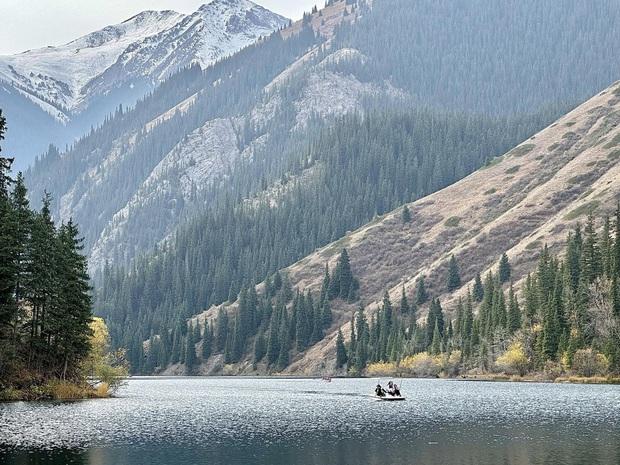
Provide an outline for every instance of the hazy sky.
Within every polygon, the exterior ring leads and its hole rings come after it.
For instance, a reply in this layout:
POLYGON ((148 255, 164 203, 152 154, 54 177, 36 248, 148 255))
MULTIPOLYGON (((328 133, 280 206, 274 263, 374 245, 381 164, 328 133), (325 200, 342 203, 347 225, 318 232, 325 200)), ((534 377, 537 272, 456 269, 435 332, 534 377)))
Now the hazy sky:
MULTIPOLYGON (((144 10, 155 10, 170 9, 185 13, 194 12, 202 3, 209 3, 210 0, 0 0, 0 16, 2 23, 0 30, 0 55, 11 54, 45 46, 63 44, 85 34, 111 24, 116 24, 144 10)), ((324 4, 324 0, 253 0, 254 2, 291 19, 300 19, 304 11, 308 11, 316 4, 324 4)))

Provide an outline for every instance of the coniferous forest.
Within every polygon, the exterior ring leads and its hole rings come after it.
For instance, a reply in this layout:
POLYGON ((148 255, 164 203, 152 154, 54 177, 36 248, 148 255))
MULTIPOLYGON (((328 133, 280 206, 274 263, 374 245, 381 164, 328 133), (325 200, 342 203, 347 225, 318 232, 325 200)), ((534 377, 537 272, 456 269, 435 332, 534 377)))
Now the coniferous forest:
MULTIPOLYGON (((91 292, 86 259, 82 252, 82 243, 77 226, 72 221, 56 227, 50 215, 50 195, 44 197, 40 211, 35 211, 30 208, 23 176, 19 174, 13 179, 10 174, 12 159, 0 157, 0 389, 31 387, 55 379, 78 381, 82 379, 81 364, 90 352, 91 292)), ((0 111, 0 142, 5 134, 5 121, 0 111)))
POLYGON ((340 238, 347 232, 404 203, 423 197, 455 182, 504 152, 525 138, 551 117, 547 112, 512 119, 475 117, 440 113, 427 110, 370 113, 365 117, 349 116, 318 132, 308 147, 295 157, 287 171, 292 178, 283 177, 281 182, 287 189, 274 207, 270 195, 251 202, 234 199, 228 191, 222 195, 154 254, 139 258, 128 268, 109 266, 105 268, 102 288, 96 304, 98 314, 108 320, 112 339, 120 347, 128 347, 128 357, 134 367, 143 366, 142 342, 154 336, 161 336, 203 309, 237 299, 241 289, 256 284, 322 246, 340 238))
MULTIPOLYGON (((620 373, 620 205, 614 219, 589 217, 584 227, 579 226, 569 234, 562 256, 552 256, 546 246, 541 251, 537 269, 528 275, 519 291, 515 290, 511 281, 511 268, 506 254, 499 258, 497 273, 490 272, 484 277, 477 276, 474 287, 449 308, 442 308, 441 301, 425 294, 423 282, 418 285, 415 294, 408 296, 403 292, 400 302, 392 303, 386 293, 382 306, 368 319, 361 310, 353 316, 351 338, 346 351, 348 370, 357 373, 398 372, 422 376, 454 375, 471 371, 483 373, 495 371, 523 375, 532 372, 543 373, 552 379, 564 372, 571 372, 583 376, 602 376, 620 373), (430 299, 427 318, 419 319, 418 308, 430 299)), ((447 285, 458 276, 458 268, 449 274, 447 285)))
MULTIPOLYGON (((353 315, 348 339, 339 330, 336 342, 336 367, 351 375, 370 374, 428 376, 499 372, 523 376, 534 372, 552 379, 567 372, 582 376, 603 376, 620 373, 620 238, 620 206, 614 220, 604 218, 598 228, 592 215, 584 227, 579 226, 569 234, 562 256, 552 256, 545 246, 541 251, 537 269, 526 278, 517 292, 512 282, 510 261, 505 254, 498 258, 497 272, 477 277, 474 286, 446 309, 437 298, 427 294, 422 278, 411 296, 403 292, 398 302, 392 302, 386 292, 381 306, 368 314, 361 306, 353 315)), ((266 280, 264 290, 259 296, 254 286, 240 290, 237 309, 230 314, 221 309, 216 318, 204 324, 180 322, 168 335, 151 337, 146 355, 137 347, 145 361, 139 368, 150 373, 171 364, 184 363, 189 374, 213 355, 223 354, 222 364, 231 364, 246 361, 274 372, 284 371, 294 357, 322 339, 335 322, 330 303, 335 299, 356 303, 356 279, 349 263, 347 251, 343 248, 335 270, 326 267, 320 294, 293 290, 284 275, 278 272, 266 280)), ((460 278, 457 261, 453 258, 446 286, 460 278)))

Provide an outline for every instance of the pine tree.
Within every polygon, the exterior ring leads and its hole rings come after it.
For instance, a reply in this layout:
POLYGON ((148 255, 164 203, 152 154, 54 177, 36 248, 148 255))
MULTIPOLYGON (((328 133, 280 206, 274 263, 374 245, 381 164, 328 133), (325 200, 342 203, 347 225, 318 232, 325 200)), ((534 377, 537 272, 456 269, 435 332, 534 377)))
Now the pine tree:
POLYGON ((511 277, 511 266, 507 254, 503 253, 500 259, 498 275, 500 283, 503 284, 509 281, 511 277))
POLYGON ((429 298, 429 297, 426 290, 425 284, 425 280, 424 276, 422 276, 417 280, 416 285, 416 301, 417 305, 421 305, 427 302, 429 298))
POLYGON ((447 285, 448 292, 452 292, 457 289, 461 287, 461 281, 459 269, 456 259, 453 254, 450 259, 448 272, 447 285))
POLYGON ((187 340, 185 349, 185 353, 184 362, 185 366, 186 374, 193 375, 195 371, 197 362, 196 352, 195 347, 196 342, 194 338, 195 333, 194 330, 193 325, 190 324, 190 327, 187 334, 187 340))
POLYGON ((482 282, 480 273, 477 273, 475 279, 473 290, 473 297, 475 302, 481 302, 484 296, 484 288, 482 282))
POLYGON ((339 329, 336 342, 336 368, 342 368, 347 362, 347 353, 345 345, 343 336, 341 330, 339 329))
POLYGON ((205 321, 204 332, 203 330, 202 353, 202 357, 203 361, 207 361, 210 357, 212 353, 213 334, 210 328, 209 323, 205 321))
POLYGON ((511 285, 509 293, 509 299, 508 322, 508 329, 511 334, 517 331, 521 326, 521 312, 519 306, 518 300, 515 294, 513 287, 511 285))
POLYGON ((407 205, 405 205, 402 210, 401 217, 402 220, 404 224, 406 224, 410 223, 412 219, 410 211, 407 205))
POLYGON ((432 334, 432 341, 430 347, 430 353, 433 355, 437 355, 441 354, 441 345, 442 337, 439 330, 438 322, 436 320, 432 334))

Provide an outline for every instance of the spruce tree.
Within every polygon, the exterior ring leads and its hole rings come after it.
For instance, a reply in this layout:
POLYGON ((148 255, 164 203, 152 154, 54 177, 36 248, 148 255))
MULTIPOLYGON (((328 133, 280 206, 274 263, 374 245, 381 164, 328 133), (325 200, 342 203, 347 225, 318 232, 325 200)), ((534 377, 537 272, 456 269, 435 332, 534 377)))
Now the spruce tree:
POLYGON ((427 302, 429 298, 429 297, 426 290, 425 284, 425 280, 424 276, 422 276, 417 280, 416 285, 416 301, 417 305, 421 305, 427 302))
POLYGON ((432 339, 430 347, 430 355, 437 355, 441 354, 441 345, 442 337, 439 331, 438 323, 436 320, 432 334, 432 339))
POLYGON ((88 274, 86 257, 81 254, 83 240, 79 236, 79 232, 73 221, 69 220, 68 224, 61 226, 59 233, 59 274, 58 303, 48 319, 52 331, 57 333, 59 340, 58 354, 62 365, 62 375, 63 379, 77 374, 67 372, 71 368, 77 370, 80 362, 87 355, 90 348, 90 343, 89 339, 91 332, 89 325, 92 317, 91 309, 92 305, 91 296, 90 279, 88 274))
POLYGON ((450 259, 448 271, 447 286, 448 291, 451 292, 461 287, 461 281, 459 269, 456 259, 453 254, 450 259))
POLYGON ((284 317, 281 322, 279 333, 279 340, 280 350, 278 355, 277 364, 277 369, 280 371, 284 370, 289 364, 289 360, 290 342, 289 333, 286 320, 284 317))
POLYGON ((215 341, 214 348, 216 353, 220 353, 225 350, 226 346, 226 342, 228 339, 228 314, 221 307, 218 311, 216 331, 215 334, 215 341))
POLYGON ((203 330, 202 353, 202 357, 203 361, 207 361, 210 357, 212 352, 212 343, 213 335, 209 323, 205 321, 204 332, 203 330))
POLYGON ((266 343, 264 334, 261 330, 256 337, 254 345, 254 363, 259 363, 265 357, 266 353, 266 343))
POLYGON ((401 296, 400 307, 399 309, 401 314, 406 315, 410 314, 410 309, 406 295, 405 290, 403 285, 401 296))
POLYGON ((480 273, 477 273, 475 279, 474 283, 473 292, 472 294, 475 302, 481 302, 484 296, 484 286, 483 286, 480 273))
POLYGON ((511 334, 515 332, 520 328, 522 323, 521 318, 521 312, 519 306, 518 300, 515 294, 513 287, 511 285, 509 293, 509 299, 508 322, 508 329, 511 334))
POLYGON ((320 295, 320 303, 321 303, 325 302, 328 298, 330 286, 330 277, 329 266, 327 262, 325 266, 325 271, 323 280, 320 295))
POLYGON ((185 353, 184 362, 185 366, 186 374, 193 375, 195 372, 197 361, 196 352, 195 348, 194 329, 191 324, 187 334, 187 340, 185 349, 185 353))
POLYGON ((347 353, 345 345, 343 336, 341 331, 339 328, 336 343, 336 368, 342 368, 347 362, 347 353))
POLYGON ((503 253, 501 257, 499 262, 499 266, 498 275, 500 283, 503 284, 509 281, 511 277, 511 266, 507 254, 503 253))
POLYGON ((613 253, 614 255, 613 259, 614 265, 614 272, 616 276, 620 278, 620 202, 619 202, 616 209, 615 220, 615 234, 614 249, 613 253))
POLYGON ((405 205, 402 210, 401 217, 402 220, 404 224, 406 224, 410 223, 412 219, 410 211, 407 205, 405 205))

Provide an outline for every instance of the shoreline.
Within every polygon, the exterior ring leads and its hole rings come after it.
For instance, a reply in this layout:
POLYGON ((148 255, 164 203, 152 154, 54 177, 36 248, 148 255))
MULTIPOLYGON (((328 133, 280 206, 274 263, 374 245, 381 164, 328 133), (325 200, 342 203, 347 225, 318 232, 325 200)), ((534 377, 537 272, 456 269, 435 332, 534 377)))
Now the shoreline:
MULTIPOLYGON (((382 375, 354 376, 335 375, 328 377, 332 380, 339 379, 372 379, 383 378, 431 380, 436 379, 440 380, 469 382, 473 381, 484 382, 495 382, 561 384, 591 384, 620 385, 620 377, 596 377, 563 376, 553 379, 549 379, 536 375, 515 376, 495 374, 479 375, 465 375, 454 377, 424 377, 404 376, 400 374, 380 374, 382 375)), ((163 380, 186 379, 210 379, 279 380, 321 380, 323 375, 200 375, 137 375, 127 377, 126 380, 163 380)))
MULTIPOLYGON (((467 375, 456 377, 414 377, 397 375, 383 374, 379 376, 333 376, 329 379, 364 379, 391 378, 403 380, 439 380, 459 382, 518 383, 541 384, 603 385, 620 385, 620 377, 581 377, 571 376, 559 377, 552 380, 535 376, 481 375, 467 375)), ((14 402, 65 402, 113 398, 109 393, 91 386, 86 386, 75 383, 63 382, 58 390, 53 385, 37 386, 27 389, 6 389, 0 392, 0 404, 14 402)), ((280 376, 276 375, 194 375, 166 375, 162 376, 152 375, 127 376, 126 381, 137 380, 154 380, 152 381, 182 379, 273 380, 321 380, 322 376, 284 375, 280 376)))
POLYGON ((107 385, 92 386, 88 384, 54 380, 42 385, 37 385, 19 389, 15 388, 8 388, 0 391, 0 404, 12 402, 47 402, 54 401, 63 402, 111 398, 107 385))

